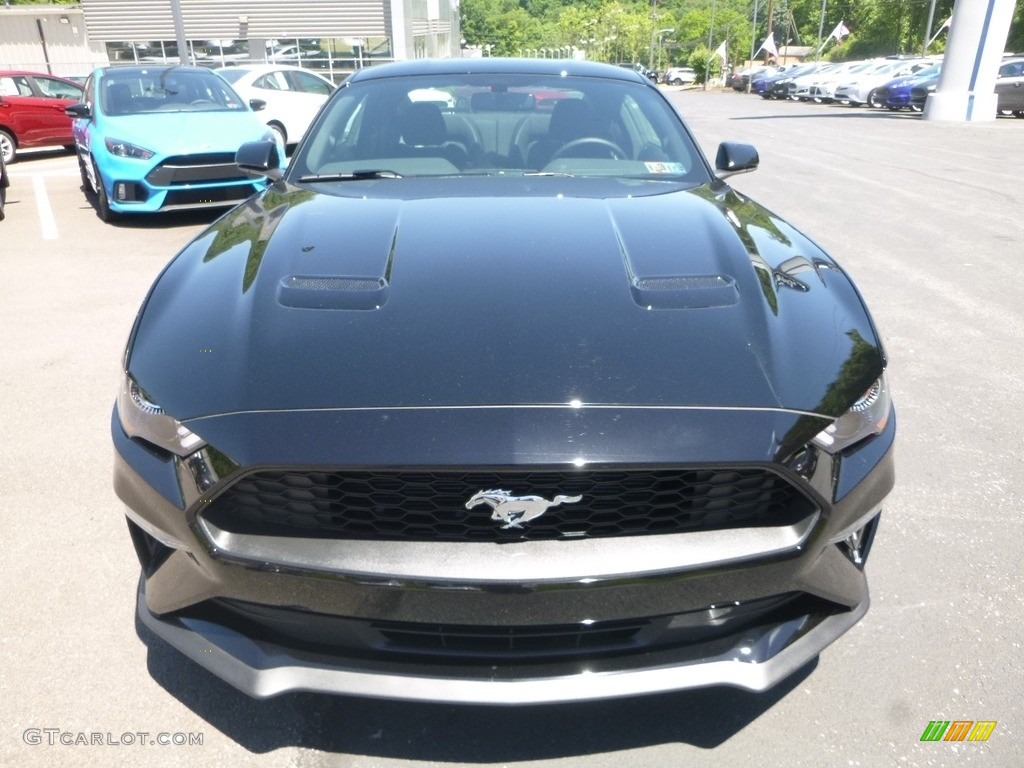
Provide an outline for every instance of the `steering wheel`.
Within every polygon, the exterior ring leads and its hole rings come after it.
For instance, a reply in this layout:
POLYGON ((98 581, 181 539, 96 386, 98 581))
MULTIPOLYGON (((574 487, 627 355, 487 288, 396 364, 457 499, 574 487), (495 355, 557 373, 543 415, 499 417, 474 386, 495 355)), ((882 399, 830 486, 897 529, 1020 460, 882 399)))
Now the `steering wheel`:
POLYGON ((213 104, 214 102, 208 99, 197 99, 189 103, 193 106, 209 104, 213 104))
POLYGON ((626 159, 627 156, 623 149, 613 142, 609 140, 597 137, 583 137, 571 141, 565 144, 553 153, 548 162, 553 161, 562 157, 569 152, 581 146, 590 145, 598 146, 605 150, 611 155, 612 159, 621 160, 626 159))

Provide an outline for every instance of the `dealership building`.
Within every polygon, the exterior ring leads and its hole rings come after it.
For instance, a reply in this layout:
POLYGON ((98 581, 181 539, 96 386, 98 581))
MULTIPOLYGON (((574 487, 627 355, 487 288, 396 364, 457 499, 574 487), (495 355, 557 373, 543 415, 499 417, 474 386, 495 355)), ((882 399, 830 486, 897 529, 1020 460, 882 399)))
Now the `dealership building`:
POLYGON ((181 62, 178 40, 185 40, 187 61, 216 67, 234 61, 275 61, 297 64, 341 76, 362 67, 387 61, 432 57, 448 58, 460 56, 458 0, 207 0, 81 0, 79 5, 0 7, 0 69, 29 69, 61 75, 84 74, 99 64, 181 62))

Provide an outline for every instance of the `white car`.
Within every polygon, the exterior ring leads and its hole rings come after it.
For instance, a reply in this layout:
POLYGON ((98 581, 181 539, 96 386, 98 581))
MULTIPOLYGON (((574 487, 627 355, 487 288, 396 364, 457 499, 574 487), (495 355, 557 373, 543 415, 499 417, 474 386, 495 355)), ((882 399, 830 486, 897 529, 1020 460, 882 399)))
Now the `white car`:
POLYGON ((814 74, 799 78, 795 81, 797 85, 794 95, 797 99, 805 101, 812 100, 819 102, 830 102, 834 100, 836 88, 839 82, 848 80, 858 73, 876 65, 876 59, 866 61, 854 61, 834 64, 821 70, 814 74))
POLYGON ((321 75, 295 66, 283 64, 224 66, 214 71, 230 84, 245 101, 254 98, 266 101, 266 108, 259 113, 270 128, 276 132, 284 145, 294 145, 300 141, 321 107, 336 87, 331 81, 321 75))
POLYGON ((878 100, 877 90, 893 79, 914 74, 935 64, 937 60, 920 58, 912 60, 884 60, 872 68, 863 71, 840 84, 835 88, 834 97, 836 101, 847 102, 853 105, 867 104, 872 107, 881 107, 885 105, 878 100))
POLYGON ((677 85, 690 84, 696 82, 696 74, 693 68, 689 67, 676 67, 668 69, 663 78, 663 82, 672 85, 677 85))

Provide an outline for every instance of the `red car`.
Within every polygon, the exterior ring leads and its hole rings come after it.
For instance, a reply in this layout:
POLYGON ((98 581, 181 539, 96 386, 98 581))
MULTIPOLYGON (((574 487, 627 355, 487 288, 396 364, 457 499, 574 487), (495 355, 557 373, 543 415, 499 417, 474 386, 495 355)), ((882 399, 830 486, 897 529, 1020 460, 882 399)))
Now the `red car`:
POLYGON ((17 152, 24 148, 53 145, 74 146, 70 117, 65 114, 65 107, 82 100, 82 86, 70 80, 40 73, 16 71, 0 71, 0 152, 7 163, 12 162, 17 152))

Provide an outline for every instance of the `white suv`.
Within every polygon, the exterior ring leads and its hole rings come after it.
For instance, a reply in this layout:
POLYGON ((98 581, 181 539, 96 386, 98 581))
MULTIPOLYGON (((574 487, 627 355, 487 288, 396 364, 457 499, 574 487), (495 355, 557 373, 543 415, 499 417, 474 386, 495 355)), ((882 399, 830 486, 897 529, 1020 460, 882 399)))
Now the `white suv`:
POLYGON ((675 67, 669 69, 665 74, 662 81, 671 85, 681 85, 694 83, 696 80, 696 74, 693 68, 689 67, 675 67))

